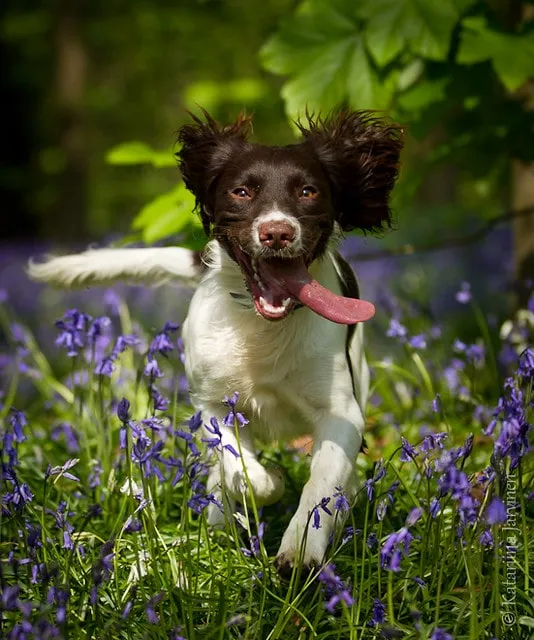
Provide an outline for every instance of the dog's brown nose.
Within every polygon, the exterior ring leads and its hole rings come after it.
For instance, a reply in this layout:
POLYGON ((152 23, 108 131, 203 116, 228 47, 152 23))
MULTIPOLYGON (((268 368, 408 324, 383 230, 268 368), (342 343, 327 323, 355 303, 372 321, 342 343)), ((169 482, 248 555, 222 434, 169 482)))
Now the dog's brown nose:
POLYGON ((261 244, 272 249, 277 250, 285 248, 292 244, 295 239, 295 229, 289 222, 282 220, 271 220, 260 225, 258 231, 261 244))

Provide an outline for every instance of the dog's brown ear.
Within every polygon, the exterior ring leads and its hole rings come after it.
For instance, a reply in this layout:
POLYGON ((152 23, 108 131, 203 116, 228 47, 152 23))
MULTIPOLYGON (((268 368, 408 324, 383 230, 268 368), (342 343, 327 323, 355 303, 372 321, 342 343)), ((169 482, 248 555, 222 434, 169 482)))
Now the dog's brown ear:
POLYGON ((398 174, 400 152, 403 145, 403 132, 400 126, 380 117, 369 111, 343 111, 324 118, 307 115, 306 123, 296 123, 305 139, 304 144, 310 145, 318 157, 330 181, 338 221, 344 231, 348 231, 357 228, 367 231, 376 232, 391 226, 390 195, 398 174))
POLYGON ((243 111, 235 122, 229 125, 221 125, 212 118, 203 108, 204 121, 191 113, 194 123, 182 126, 178 134, 178 141, 181 145, 180 150, 174 155, 178 158, 179 165, 186 187, 194 194, 205 232, 209 237, 213 221, 214 199, 214 189, 218 178, 223 168, 232 156, 242 150, 252 129, 252 116, 247 116, 243 111))

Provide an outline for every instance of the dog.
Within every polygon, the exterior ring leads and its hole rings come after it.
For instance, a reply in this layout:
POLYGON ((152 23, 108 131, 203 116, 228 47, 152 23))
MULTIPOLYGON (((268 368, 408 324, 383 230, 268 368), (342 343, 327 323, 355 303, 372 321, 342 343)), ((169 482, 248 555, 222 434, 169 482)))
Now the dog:
MULTIPOLYGON (((180 247, 92 250, 78 255, 53 258, 42 264, 29 263, 31 278, 67 287, 106 283, 121 279, 152 284, 168 280, 197 284, 183 328, 186 372, 193 404, 207 422, 215 415, 222 430, 221 450, 208 478, 208 488, 233 511, 234 502, 253 499, 258 507, 276 502, 284 492, 284 479, 279 470, 265 467, 257 460, 254 441, 291 440, 308 433, 314 438, 309 480, 304 486, 298 507, 283 535, 275 563, 280 573, 287 576, 298 562, 305 570, 322 565, 338 517, 330 508, 322 512, 319 526, 310 526, 310 518, 317 506, 341 491, 350 498, 356 492, 355 461, 362 446, 369 375, 363 348, 363 323, 374 315, 373 304, 360 299, 353 270, 336 250, 343 232, 355 229, 377 233, 391 225, 390 195, 398 174, 403 130, 397 125, 371 112, 344 110, 324 117, 309 115, 297 124, 303 140, 287 146, 267 146, 249 142, 252 118, 242 113, 233 124, 222 126, 206 113, 180 128, 177 158, 186 187, 193 193, 208 241, 200 264, 193 252, 180 247), (223 425, 225 410, 220 400, 238 391, 238 408, 250 421, 239 429, 239 445, 234 427, 223 425), (230 448, 241 451, 237 458, 230 448)), ((220 525, 226 516, 212 503, 207 514, 209 524, 220 525)))

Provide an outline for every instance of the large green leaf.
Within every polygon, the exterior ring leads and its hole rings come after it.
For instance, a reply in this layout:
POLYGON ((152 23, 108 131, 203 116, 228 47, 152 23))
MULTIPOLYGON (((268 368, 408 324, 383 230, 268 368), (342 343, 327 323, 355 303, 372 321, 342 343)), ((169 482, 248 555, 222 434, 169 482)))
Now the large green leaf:
POLYGON ((360 23, 354 13, 351 0, 337 0, 332 3, 325 0, 312 0, 301 4, 292 18, 283 22, 279 32, 267 42, 260 53, 264 66, 272 72, 291 76, 281 90, 288 114, 293 117, 301 115, 305 108, 327 110, 347 101, 355 108, 384 108, 388 106, 395 88, 393 78, 379 77, 367 53, 360 23))
POLYGON ((161 151, 155 150, 145 143, 137 141, 134 141, 121 144, 109 150, 106 156, 106 160, 109 164, 120 165, 151 164, 156 167, 169 167, 176 166, 176 161, 171 151, 161 151))
POLYGON ((180 183, 177 187, 166 193, 159 196, 143 207, 132 223, 134 229, 141 231, 143 240, 147 243, 151 243, 174 234, 179 233, 191 226, 199 226, 198 217, 193 211, 195 205, 193 195, 186 189, 184 184, 180 183))
POLYGON ((434 60, 445 60, 448 54, 452 31, 460 16, 457 0, 359 0, 357 12, 366 21, 365 32, 370 52, 378 65, 383 66, 393 61, 405 47, 417 55, 434 60))
POLYGON ((370 108, 383 109, 388 107, 396 88, 396 74, 390 73, 384 78, 380 78, 374 69, 362 39, 358 39, 353 45, 349 62, 347 77, 347 91, 350 105, 357 109, 366 109, 370 108))
POLYGON ((471 64, 491 59, 495 71, 506 88, 510 91, 515 91, 528 79, 534 75, 534 33, 520 34, 514 34, 498 32, 488 27, 484 18, 476 17, 465 19, 462 24, 463 28, 460 48, 457 59, 459 64, 471 64))

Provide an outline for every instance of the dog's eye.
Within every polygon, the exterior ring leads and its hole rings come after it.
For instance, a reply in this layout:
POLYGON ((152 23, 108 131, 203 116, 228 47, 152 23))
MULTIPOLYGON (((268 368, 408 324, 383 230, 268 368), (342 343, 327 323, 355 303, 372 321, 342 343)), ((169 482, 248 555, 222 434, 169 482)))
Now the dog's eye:
POLYGON ((235 197, 239 199, 247 199, 251 197, 251 193, 250 192, 246 187, 241 186, 232 190, 231 194, 235 197))
POLYGON ((299 194, 299 198, 307 199, 311 199, 317 197, 318 193, 317 189, 311 185, 307 185, 302 188, 299 194))

